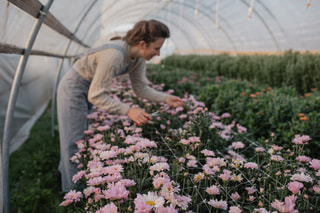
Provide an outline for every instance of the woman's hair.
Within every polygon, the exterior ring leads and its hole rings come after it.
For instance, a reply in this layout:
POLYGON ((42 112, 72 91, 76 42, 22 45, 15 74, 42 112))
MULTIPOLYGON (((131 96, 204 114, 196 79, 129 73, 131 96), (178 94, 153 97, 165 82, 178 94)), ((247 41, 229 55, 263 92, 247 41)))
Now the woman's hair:
POLYGON ((131 46, 133 45, 137 45, 140 41, 144 41, 148 44, 149 44, 159 38, 169 38, 170 36, 170 32, 168 27, 164 24, 163 23, 153 19, 148 21, 144 20, 140 21, 134 25, 133 29, 129 30, 124 38, 124 40, 131 46))

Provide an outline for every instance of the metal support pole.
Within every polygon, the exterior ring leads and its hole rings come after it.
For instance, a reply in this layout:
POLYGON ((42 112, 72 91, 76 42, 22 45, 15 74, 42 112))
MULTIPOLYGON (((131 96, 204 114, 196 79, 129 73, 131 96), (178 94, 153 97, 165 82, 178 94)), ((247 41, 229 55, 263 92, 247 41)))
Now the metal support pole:
POLYGON ((10 148, 11 130, 11 125, 16 104, 19 88, 23 75, 32 47, 41 27, 42 24, 54 0, 49 0, 46 5, 43 6, 41 11, 39 12, 39 16, 37 21, 35 24, 26 46, 27 46, 24 55, 21 56, 15 75, 12 86, 9 99, 5 121, 3 137, 2 145, 1 149, 2 153, 2 162, 3 188, 4 210, 5 213, 10 213, 10 207, 9 184, 9 158, 10 154, 9 152, 10 148))

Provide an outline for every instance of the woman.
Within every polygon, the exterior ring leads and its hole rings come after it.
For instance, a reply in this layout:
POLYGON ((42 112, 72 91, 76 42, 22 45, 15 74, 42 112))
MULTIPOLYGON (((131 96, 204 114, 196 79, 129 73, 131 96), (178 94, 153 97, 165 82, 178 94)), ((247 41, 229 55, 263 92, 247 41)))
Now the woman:
POLYGON ((117 100, 112 99, 108 94, 112 83, 112 78, 119 75, 128 73, 133 89, 137 96, 156 102, 164 102, 172 107, 183 106, 183 100, 176 96, 164 94, 149 87, 146 78, 146 65, 145 60, 149 60, 155 56, 160 54, 160 50, 166 38, 170 36, 169 28, 164 24, 154 19, 149 21, 141 21, 136 24, 132 30, 128 31, 125 37, 119 40, 108 41, 107 44, 80 58, 75 62, 72 69, 64 76, 59 85, 57 96, 57 104, 60 140, 60 151, 61 157, 59 167, 61 173, 62 183, 62 189, 65 193, 73 187, 72 177, 77 171, 76 164, 70 162, 70 158, 78 151, 75 142, 84 138, 84 131, 88 129, 88 120, 86 116, 92 110, 92 105, 105 110, 109 113, 115 114, 126 115, 132 120, 140 125, 145 124, 151 119, 149 114, 140 108, 130 106, 117 100))

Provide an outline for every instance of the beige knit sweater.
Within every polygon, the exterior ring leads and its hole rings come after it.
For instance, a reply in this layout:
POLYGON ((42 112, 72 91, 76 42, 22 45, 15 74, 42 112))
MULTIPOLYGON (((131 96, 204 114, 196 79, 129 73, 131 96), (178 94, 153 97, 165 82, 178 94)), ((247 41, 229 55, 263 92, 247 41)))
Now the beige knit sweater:
POLYGON ((125 55, 119 50, 113 48, 109 48, 89 55, 78 59, 73 66, 73 67, 82 78, 91 82, 88 93, 88 101, 97 107, 101 108, 110 113, 127 115, 130 106, 112 98, 109 95, 112 83, 112 79, 125 67, 131 62, 130 68, 123 74, 128 73, 134 91, 137 96, 156 102, 163 102, 167 96, 166 94, 155 90, 149 87, 146 78, 146 64, 143 58, 130 59, 129 52, 130 46, 124 41, 118 40, 108 42, 116 44, 124 48, 125 55))

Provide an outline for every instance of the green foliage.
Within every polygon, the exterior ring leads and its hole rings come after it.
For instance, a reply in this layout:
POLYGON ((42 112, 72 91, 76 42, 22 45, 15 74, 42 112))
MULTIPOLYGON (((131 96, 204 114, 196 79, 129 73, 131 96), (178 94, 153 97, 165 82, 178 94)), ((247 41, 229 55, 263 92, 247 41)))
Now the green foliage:
POLYGON ((285 148, 291 143, 291 139, 297 134, 308 135, 313 139, 307 151, 311 156, 316 157, 320 149, 319 138, 320 131, 319 126, 320 119, 319 106, 319 98, 316 92, 311 97, 299 97, 298 93, 294 88, 284 87, 277 89, 273 89, 260 86, 256 83, 250 84, 248 82, 229 80, 225 80, 218 84, 210 85, 203 88, 199 94, 199 100, 203 101, 208 106, 209 110, 219 114, 226 112, 230 113, 232 118, 238 123, 248 128, 254 138, 267 138, 271 133, 275 133, 285 148), (308 118, 306 120, 301 120, 302 117, 308 118), (298 116, 302 113, 304 116, 298 116))
POLYGON ((286 86, 295 88, 301 95, 315 88, 320 91, 320 86, 319 82, 320 78, 320 56, 308 53, 304 54, 300 54, 297 52, 288 51, 283 55, 276 56, 274 55, 258 55, 248 56, 246 55, 232 56, 224 54, 222 55, 212 55, 208 56, 192 55, 182 56, 178 55, 174 55, 166 58, 162 63, 167 66, 172 66, 191 70, 195 70, 199 73, 209 76, 213 75, 218 76, 224 76, 228 78, 236 79, 249 80, 249 81, 256 80, 261 83, 270 85, 272 87, 279 87, 286 86))
POLYGON ((10 202, 11 212, 26 213, 37 212, 41 213, 50 212, 66 212, 62 207, 58 207, 63 197, 61 190, 60 180, 54 177, 54 173, 57 169, 60 157, 59 156, 59 147, 58 136, 51 138, 50 123, 50 107, 49 107, 32 129, 29 138, 20 149, 11 154, 10 159, 9 171, 10 183, 10 202))
MULTIPOLYGON (((229 80, 224 77, 214 76, 209 73, 209 77, 202 71, 197 72, 199 85, 189 85, 190 76, 194 76, 195 72, 190 70, 175 68, 165 65, 149 67, 149 79, 155 83, 164 83, 168 76, 173 76, 174 80, 169 80, 168 88, 174 89, 176 94, 182 97, 184 93, 195 94, 208 107, 209 111, 219 114, 226 112, 230 113, 232 118, 238 123, 248 128, 251 136, 257 140, 260 138, 268 138, 271 133, 275 133, 278 139, 286 148, 296 134, 309 135, 312 139, 311 145, 305 151, 315 158, 320 150, 320 127, 320 98, 318 92, 307 93, 302 97, 294 86, 270 87, 274 84, 266 84, 262 85, 259 80, 254 80, 250 81, 244 80, 229 80), (301 120, 300 114, 304 114, 307 120, 301 120), (183 83, 179 83, 183 78, 188 79, 183 83)), ((270 67, 276 67, 281 65, 276 63, 277 55, 268 57, 270 67), (270 62, 275 61, 275 64, 270 62)), ((288 54, 283 56, 288 61, 296 61, 299 59, 298 54, 288 54)), ((269 77, 280 75, 282 72, 275 72, 269 77)), ((248 56, 242 56, 248 60, 253 59, 248 56)), ((230 57, 223 55, 218 57, 230 57)), ((275 81, 279 78, 271 78, 275 81)), ((203 59, 207 59, 210 56, 207 56, 203 59)))

